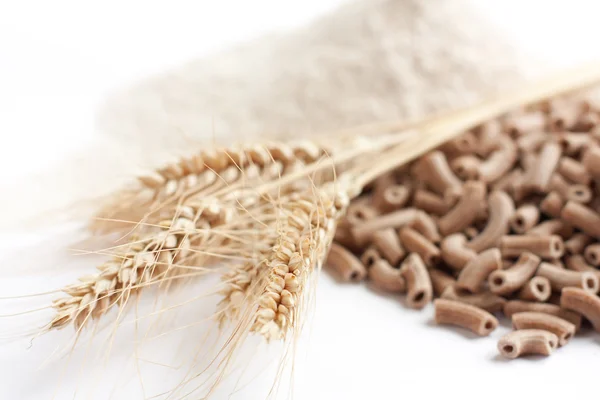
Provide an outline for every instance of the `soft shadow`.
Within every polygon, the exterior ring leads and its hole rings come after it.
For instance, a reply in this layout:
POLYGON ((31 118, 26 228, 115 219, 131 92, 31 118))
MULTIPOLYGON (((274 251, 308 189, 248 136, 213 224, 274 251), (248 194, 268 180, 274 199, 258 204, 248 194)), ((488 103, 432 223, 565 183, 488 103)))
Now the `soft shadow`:
POLYGON ((434 328, 441 329, 452 332, 457 335, 471 340, 476 339, 481 339, 482 337, 466 329, 458 327, 451 325, 442 325, 436 324, 434 320, 432 319, 427 321, 426 326, 434 328))

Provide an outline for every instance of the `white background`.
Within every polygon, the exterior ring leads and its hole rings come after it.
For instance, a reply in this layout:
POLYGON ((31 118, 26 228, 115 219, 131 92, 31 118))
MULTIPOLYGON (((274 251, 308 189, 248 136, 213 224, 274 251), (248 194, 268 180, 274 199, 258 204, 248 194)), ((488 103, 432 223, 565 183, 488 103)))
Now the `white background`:
MULTIPOLYGON (((28 175, 45 170, 64 157, 95 140, 92 122, 97 105, 109 91, 190 59, 269 31, 294 27, 335 6, 341 0, 297 1, 256 0, 196 1, 26 1, 12 2, 0 0, 0 189, 13 182, 25 182, 28 175)), ((506 362, 496 356, 496 341, 509 327, 505 324, 489 338, 475 338, 458 330, 437 328, 431 324, 432 308, 417 312, 405 309, 400 299, 377 295, 363 286, 342 286, 325 273, 319 282, 316 311, 305 337, 307 342, 296 355, 298 377, 293 386, 296 399, 382 399, 408 397, 483 398, 585 396, 598 398, 597 371, 600 364, 599 337, 589 333, 547 359, 528 359, 506 362)), ((140 381, 155 394, 171 387, 178 374, 172 369, 142 361, 141 371, 119 372, 130 360, 135 346, 126 332, 113 344, 112 359, 91 362, 95 365, 62 373, 65 358, 43 364, 56 346, 65 346, 72 331, 38 338, 30 349, 28 340, 3 340, 0 344, 0 399, 92 398, 143 399, 140 381)), ((479 6, 524 47, 559 66, 598 56, 600 47, 594 34, 599 9, 590 1, 515 1, 477 2, 479 6)), ((61 249, 66 239, 56 232, 19 231, 14 228, 0 230, 0 296, 17 295, 56 288, 80 275, 78 262, 61 249)), ((197 348, 200 337, 187 333, 158 340, 145 358, 197 348)), ((232 398, 249 399, 266 398, 272 377, 260 375, 232 398)), ((34 300, 14 302, 0 300, 0 314, 43 304, 34 300)), ((0 318, 0 336, 9 336, 25 326, 10 318, 0 318)), ((187 310, 190 323, 208 314, 201 305, 187 310)), ((214 398, 226 398, 234 386, 228 385, 214 398)), ((85 353, 78 351, 69 364, 76 366, 85 353)), ((277 346, 258 350, 277 355, 277 346)), ((288 394, 280 390, 280 398, 288 394)))

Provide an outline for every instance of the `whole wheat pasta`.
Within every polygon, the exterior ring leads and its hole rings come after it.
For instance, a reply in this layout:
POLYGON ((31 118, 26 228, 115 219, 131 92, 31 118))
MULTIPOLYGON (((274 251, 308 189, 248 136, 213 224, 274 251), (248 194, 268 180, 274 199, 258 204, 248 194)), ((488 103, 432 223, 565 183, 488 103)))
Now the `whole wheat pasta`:
POLYGON ((348 249, 352 251, 357 252, 361 250, 355 241, 354 237, 351 230, 351 225, 344 217, 338 225, 335 233, 334 238, 335 242, 340 244, 348 249))
POLYGON ((559 162, 557 170, 561 175, 570 181, 576 183, 584 185, 589 185, 591 181, 591 176, 582 163, 570 157, 562 157, 559 162))
POLYGON ((564 244, 562 238, 556 235, 548 236, 505 235, 501 238, 500 245, 500 249, 504 257, 516 257, 526 251, 530 252, 539 256, 544 259, 559 259, 564 253, 564 244))
POLYGON ((519 137, 516 141, 517 146, 519 150, 523 153, 532 153, 538 151, 541 146, 548 140, 548 134, 545 132, 538 131, 540 132, 535 132, 525 135, 519 137))
POLYGON ((532 302, 517 300, 513 300, 506 302, 503 308, 503 314, 510 319, 516 313, 529 311, 534 312, 539 312, 559 317, 573 324, 578 331, 580 327, 582 319, 580 314, 566 309, 554 304, 532 302))
POLYGON ((413 223, 418 214, 417 210, 413 208, 407 208, 387 214, 378 216, 363 223, 353 228, 352 232, 357 243, 361 246, 368 244, 372 239, 372 235, 377 231, 389 228, 400 228, 406 225, 413 223))
POLYGON ((555 334, 548 331, 537 329, 524 329, 511 332, 502 337, 498 343, 498 349, 501 355, 510 359, 514 359, 524 355, 535 354, 548 356, 557 348, 559 339, 555 334))
POLYGON ((573 271, 582 272, 587 272, 591 273, 595 275, 600 279, 600 270, 593 267, 588 264, 585 259, 580 253, 575 255, 571 255, 566 258, 566 268, 573 271))
POLYGON ((410 226, 432 242, 438 244, 441 240, 441 236, 438 230, 437 225, 433 218, 424 212, 418 210, 417 216, 410 226))
POLYGON ((480 178, 480 174, 479 170, 482 161, 477 157, 473 155, 463 155, 453 160, 450 164, 451 167, 456 176, 465 181, 470 180, 477 180, 480 178))
POLYGON ((500 139, 503 134, 503 128, 500 122, 496 119, 492 119, 492 120, 484 122, 474 129, 474 132, 477 140, 475 152, 478 156, 485 157, 488 155, 494 150, 498 148, 500 139))
POLYGON ((571 225, 560 219, 551 219, 543 222, 535 226, 525 233, 528 235, 533 236, 548 236, 557 235, 563 238, 567 238, 571 237, 573 233, 573 229, 571 225))
POLYGON ((547 190, 556 192, 560 195, 562 199, 566 199, 569 193, 569 190, 571 186, 560 174, 554 173, 550 179, 550 183, 547 190))
POLYGON ((415 172, 419 179, 425 183, 435 192, 440 195, 454 197, 460 195, 462 190, 462 183, 458 177, 453 173, 448 163, 445 155, 440 151, 433 151, 420 158, 415 165, 415 172))
POLYGON ((516 297, 522 300, 527 301, 544 302, 548 300, 552 294, 552 290, 550 282, 547 278, 539 276, 535 276, 525 283, 519 291, 516 297))
POLYGON ((547 123, 545 114, 541 112, 531 112, 524 114, 520 114, 512 116, 505 121, 505 129, 512 137, 518 137, 536 131, 543 131, 545 128, 547 123))
POLYGON ((582 163, 586 169, 589 174, 596 180, 600 179, 600 148, 596 147, 586 151, 582 158, 582 163))
POLYGON ((351 203, 347 211, 345 218, 352 226, 360 225, 365 221, 371 220, 379 215, 378 211, 373 207, 369 203, 371 200, 365 197, 356 202, 351 203))
POLYGON ((589 236, 583 233, 574 233, 570 238, 565 241, 565 249, 566 253, 572 255, 582 253, 584 249, 588 244, 592 243, 593 239, 589 236))
POLYGON ((493 271, 502 268, 502 259, 500 251, 496 248, 492 248, 484 251, 467 263, 460 273, 457 280, 457 287, 461 289, 467 290, 472 293, 477 293, 481 291, 483 283, 492 272, 493 271))
POLYGON ((580 203, 585 204, 589 203, 593 199, 593 194, 591 188, 586 185, 578 184, 572 184, 568 189, 566 193, 566 200, 580 203))
POLYGON ((577 122, 582 111, 580 107, 571 105, 572 104, 563 103, 560 107, 556 107, 552 109, 549 116, 550 122, 550 127, 556 131, 567 130, 573 128, 577 122))
POLYGON ((438 269, 430 269, 428 270, 433 289, 434 295, 438 297, 445 291, 447 287, 452 286, 456 283, 456 280, 451 276, 445 272, 438 269))
POLYGON ((446 287, 442 294, 441 298, 458 301, 464 303, 469 304, 493 313, 502 310, 507 300, 502 297, 487 291, 475 294, 470 293, 467 291, 456 289, 454 285, 446 287))
POLYGON ((595 243, 589 245, 585 247, 584 254, 584 256, 587 262, 593 266, 597 267, 600 266, 600 245, 599 243, 595 243))
POLYGON ((405 227, 400 230, 399 237, 400 241, 405 249, 409 252, 418 254, 423 261, 428 266, 436 266, 441 260, 441 253, 438 247, 414 229, 409 227, 405 227))
POLYGON ((597 293, 600 287, 600 283, 597 276, 588 272, 580 272, 558 268, 551 264, 543 262, 539 265, 536 275, 539 276, 546 277, 550 282, 553 290, 560 291, 564 288, 569 287, 575 287, 582 288, 593 293, 597 293))
POLYGON ((401 273, 406 281, 408 291, 407 292, 407 304, 409 307, 419 309, 424 307, 427 303, 431 302, 433 294, 431 281, 424 263, 420 256, 416 253, 411 253, 406 258, 402 264, 401 269, 401 273))
POLYGON ((561 210, 565 202, 560 194, 555 191, 549 192, 540 204, 539 208, 543 213, 552 217, 556 218, 560 217, 561 210))
POLYGON ((475 135, 471 132, 467 132, 443 144, 440 148, 447 156, 451 158, 455 158, 464 154, 468 154, 474 152, 477 146, 477 141, 475 135))
POLYGON ((485 157, 498 148, 500 140, 503 134, 503 128, 499 121, 495 119, 482 123, 476 130, 477 144, 475 151, 480 157, 485 157))
POLYGON ((363 280, 367 273, 366 268, 359 259, 343 247, 335 243, 332 243, 326 261, 327 266, 334 269, 342 280, 346 282, 352 281, 357 282, 363 280))
POLYGON ((494 192, 495 190, 504 191, 508 193, 513 194, 515 187, 517 187, 519 182, 523 179, 523 172, 521 169, 515 168, 496 181, 491 185, 491 188, 494 192))
POLYGON ((368 277, 375 287, 385 291, 401 293, 406 291, 406 282, 399 269, 393 268, 385 259, 380 259, 373 264, 368 270, 368 277))
POLYGON ((518 207, 510 220, 510 227, 514 232, 519 234, 523 234, 529 230, 538 223, 540 215, 539 212, 539 208, 532 204, 526 204, 518 207))
POLYGON ((501 269, 493 271, 490 274, 488 280, 490 291, 496 294, 503 295, 511 293, 522 287, 535 273, 541 260, 538 256, 528 252, 524 252, 519 257, 516 263, 511 267, 507 269, 501 269))
POLYGON ((517 148, 514 142, 510 138, 503 136, 500 140, 498 149, 492 152, 487 159, 482 162, 479 167, 479 177, 483 182, 490 183, 497 181, 511 169, 517 160, 517 148))
POLYGON ((375 180, 365 187, 365 189, 372 189, 373 197, 378 197, 389 187, 397 184, 395 176, 393 172, 388 172, 376 178, 375 180))
POLYGON ((558 141, 562 147, 565 154, 571 156, 575 155, 586 148, 591 144, 592 139, 589 134, 584 133, 580 133, 568 132, 566 133, 562 133, 557 136, 559 136, 558 141))
POLYGON ((600 215, 591 209, 581 204, 575 202, 569 201, 563 208, 561 212, 561 218, 576 228, 593 237, 600 238, 600 215))
POLYGON ((451 207, 451 204, 446 200, 440 196, 432 192, 425 189, 417 189, 414 193, 413 197, 412 206, 430 214, 439 216, 443 215, 447 213, 451 207))
POLYGON ((485 199, 486 191, 486 185, 482 182, 469 181, 464 184, 462 196, 456 205, 447 213, 439 219, 438 224, 439 230, 443 235, 447 235, 461 231, 473 223, 477 217, 477 213, 485 199))
POLYGON ((381 213, 385 213, 402 208, 407 204, 410 197, 410 190, 406 186, 400 185, 390 185, 379 193, 376 193, 373 197, 373 206, 381 213))
POLYGON ((406 252, 399 240, 398 235, 393 228, 388 228, 383 230, 375 232, 373 235, 373 244, 382 256, 392 265, 398 265, 401 260, 406 256, 406 252))
POLYGON ((558 165, 562 153, 562 149, 558 143, 550 142, 546 142, 541 149, 538 158, 537 157, 538 162, 531 177, 531 184, 534 190, 538 191, 543 193, 547 191, 550 184, 550 181, 553 174, 558 165))
POLYGON ((464 235, 470 240, 474 238, 480 234, 479 230, 474 226, 472 226, 465 228, 465 230, 463 232, 464 235))
POLYGON ((504 192, 496 191, 491 193, 488 198, 489 216, 485 229, 477 236, 470 241, 467 246, 477 252, 485 250, 498 245, 501 237, 507 234, 509 230, 509 223, 515 211, 513 200, 504 192))
POLYGON ((600 332, 600 298, 591 292, 578 288, 572 287, 563 289, 560 299, 560 306, 568 310, 574 311, 580 314, 590 321, 596 331, 600 332))
POLYGON ((381 255, 377 249, 373 246, 371 246, 364 251, 361 256, 360 259, 363 264, 367 269, 374 265, 377 261, 381 259, 381 255))
POLYGON ((442 259, 447 265, 456 270, 460 270, 464 268, 466 264, 477 256, 476 252, 466 246, 467 241, 465 236, 460 233, 455 233, 444 238, 440 245, 440 251, 442 259))
POLYGON ((580 131, 584 131, 586 132, 592 130, 596 125, 597 127, 600 117, 594 112, 587 111, 582 115, 580 115, 576 122, 575 127, 574 125, 573 130, 580 131))
POLYGON ((446 324, 455 325, 467 329, 480 336, 488 336, 498 325, 498 321, 493 315, 486 311, 468 304, 446 299, 437 299, 434 301, 435 313, 435 322, 438 324, 446 324))

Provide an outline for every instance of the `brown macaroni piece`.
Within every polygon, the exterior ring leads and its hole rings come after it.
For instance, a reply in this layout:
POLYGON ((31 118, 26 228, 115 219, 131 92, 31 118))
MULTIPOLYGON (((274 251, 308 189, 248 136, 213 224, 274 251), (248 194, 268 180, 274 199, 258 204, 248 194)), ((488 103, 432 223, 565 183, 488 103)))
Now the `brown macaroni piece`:
POLYGON ((572 236, 573 232, 572 226, 565 222, 560 219, 551 219, 543 222, 537 225, 528 231, 526 235, 539 236, 546 236, 557 235, 563 238, 568 238, 572 236))
POLYGON ((549 188, 548 186, 549 191, 554 191, 558 193, 562 197, 560 198, 566 199, 571 185, 559 174, 555 172, 551 178, 549 188))
POLYGON ((544 302, 548 300, 552 294, 552 290, 550 282, 546 277, 535 276, 525 283, 516 296, 521 300, 528 301, 544 302))
POLYGON ((450 165, 455 174, 461 179, 466 181, 469 180, 478 180, 480 176, 479 170, 481 165, 481 160, 477 157, 473 155, 465 155, 452 160, 450 165))
POLYGON ((525 355, 535 354, 548 356, 557 348, 559 339, 555 334, 548 331, 537 329, 524 329, 511 332, 502 337, 498 343, 498 347, 500 354, 507 358, 512 359, 525 355))
POLYGON ((557 191, 552 191, 544 198, 540 204, 539 208, 543 213, 552 217, 556 218, 560 217, 561 210, 565 203, 561 195, 557 191))
POLYGON ((496 191, 491 193, 488 199, 488 205, 490 213, 486 227, 481 233, 470 241, 467 246, 477 252, 485 250, 498 245, 501 237, 507 234, 509 230, 509 223, 515 211, 514 202, 505 192, 500 191, 496 191))
POLYGON ((461 231, 473 223, 477 217, 477 213, 481 207, 485 199, 486 191, 486 187, 483 182, 469 181, 464 184, 463 193, 457 204, 447 213, 439 219, 438 224, 439 230, 443 235, 447 235, 461 231))
POLYGON ((388 214, 382 215, 364 222, 356 227, 352 228, 352 233, 358 245, 363 246, 371 242, 373 234, 378 231, 388 228, 400 228, 412 223, 416 219, 418 210, 411 208, 406 208, 388 214))
POLYGON ((592 200, 593 196, 592 190, 588 186, 579 184, 574 184, 569 187, 566 193, 566 200, 584 204, 588 203, 592 200))
POLYGON ((437 225, 433 218, 424 212, 419 211, 414 221, 409 225, 429 240, 434 243, 439 243, 441 240, 441 236, 438 230, 437 225))
POLYGON ((442 259, 448 266, 455 270, 460 270, 464 268, 466 264, 477 256, 476 252, 466 246, 466 237, 460 233, 456 233, 445 237, 442 241, 440 246, 442 259))
POLYGON ((557 143, 553 142, 546 142, 542 147, 539 154, 537 164, 531 177, 531 184, 534 189, 539 192, 546 192, 550 183, 552 175, 558 165, 562 152, 561 146, 557 143))
POLYGON ((600 266, 600 244, 598 243, 594 243, 596 244, 591 244, 586 247, 585 248, 584 252, 584 256, 587 262, 592 265, 596 267, 600 266))
POLYGON ((446 299, 437 299, 434 301, 435 311, 435 322, 438 324, 446 324, 455 325, 467 329, 480 336, 488 336, 498 325, 498 321, 493 315, 486 311, 468 304, 446 299))
POLYGON ((528 252, 523 252, 515 264, 511 268, 505 269, 501 269, 491 272, 488 279, 489 288, 494 294, 505 295, 514 292, 523 286, 535 273, 541 260, 538 256, 528 252))
POLYGON ((439 216, 443 215, 447 213, 451 207, 451 203, 446 200, 440 196, 434 193, 424 189, 417 189, 414 194, 413 197, 412 205, 417 208, 427 213, 439 216))
POLYGON ((581 230, 585 233, 596 238, 600 238, 600 215, 591 209, 581 204, 571 201, 569 201, 563 208, 561 212, 561 218, 575 227, 581 230))
POLYGON ((385 259, 380 259, 373 264, 368 270, 368 277, 375 287, 385 291, 402 293, 406 291, 406 282, 399 269, 393 268, 385 259))
POLYGON ((545 313, 547 314, 556 316, 568 321, 574 325, 578 331, 580 327, 582 319, 580 314, 564 309, 557 305, 545 303, 531 302, 516 300, 513 300, 506 302, 503 308, 503 312, 506 317, 511 318, 513 314, 529 311, 545 313))
POLYGON ((590 175, 596 180, 600 179, 600 148, 593 148, 587 151, 586 151, 582 159, 582 163, 590 175))
POLYGON ((409 307, 419 309, 424 307, 427 303, 431 302, 433 295, 432 290, 432 286, 430 278, 424 263, 420 256, 416 253, 412 253, 407 256, 402 265, 400 270, 402 275, 406 281, 408 291, 407 294, 407 303, 409 307))
POLYGON ((366 275, 366 269, 359 259, 356 257, 349 251, 343 247, 335 243, 332 243, 327 259, 326 264, 327 265, 335 270, 342 279, 342 280, 347 282, 350 281, 358 282, 364 279, 366 275))
POLYGON ((365 202, 357 202, 349 206, 346 215, 346 220, 352 225, 359 225, 365 221, 375 218, 378 214, 377 210, 365 202))
POLYGON ((360 258, 361 261, 366 268, 369 268, 377 262, 377 261, 381 259, 381 255, 378 250, 374 247, 370 247, 365 251, 364 251, 360 258))
POLYGON ((446 273, 438 269, 430 269, 428 270, 433 289, 434 295, 438 297, 445 291, 447 287, 455 285, 456 281, 453 277, 446 273))
POLYGON ((599 289, 600 284, 597 276, 588 272, 579 272, 570 270, 562 269, 548 263, 542 262, 539 266, 537 272, 537 276, 546 277, 550 282, 553 290, 560 291, 564 288, 569 287, 575 287, 582 288, 593 293, 597 293, 599 289))
POLYGON ((410 197, 410 190, 406 187, 402 185, 398 185, 394 184, 389 186, 373 196, 373 205, 380 213, 387 213, 394 210, 397 210, 403 207, 407 204, 410 197))
POLYGON ((415 167, 415 171, 421 180, 434 191, 439 194, 445 196, 449 193, 459 195, 462 190, 462 183, 458 177, 453 173, 448 163, 445 155, 440 151, 434 151, 427 154, 417 161, 415 167))
POLYGON ((533 253, 545 259, 559 259, 564 253, 564 244, 562 238, 556 235, 548 236, 507 235, 502 237, 500 243, 500 247, 503 257, 516 257, 526 251, 533 253))
POLYGON ((578 133, 570 133, 565 133, 559 134, 558 141, 561 146, 562 146, 564 153, 570 156, 573 156, 580 152, 583 149, 589 146, 591 141, 590 135, 586 134, 578 133))
POLYGON ((505 126, 507 132, 514 137, 519 137, 533 131, 543 131, 547 125, 545 113, 539 112, 532 113, 534 112, 512 116, 506 123, 505 126))
POLYGON ((500 251, 496 248, 491 248, 479 254, 466 265, 461 271, 457 280, 457 287, 461 289, 467 290, 472 293, 477 293, 481 291, 483 283, 490 274, 495 270, 502 268, 502 259, 500 251))
POLYGON ((406 227, 401 229, 399 236, 400 241, 405 249, 409 252, 416 253, 420 256, 427 266, 433 266, 438 264, 441 260, 441 253, 438 247, 417 231, 409 227, 406 227))
POLYGON ((591 322, 596 331, 600 332, 600 298, 592 293, 579 288, 570 287, 562 290, 560 302, 561 307, 570 310, 572 310, 582 315, 591 322))
POLYGON ((499 148, 490 154, 488 158, 481 163, 479 169, 479 177, 483 182, 490 183, 495 182, 508 172, 513 166, 517 159, 517 148, 513 140, 505 136, 501 136, 499 143, 499 148))
POLYGON ((448 157, 455 158, 464 154, 473 153, 476 149, 477 145, 477 141, 474 134, 470 132, 461 135, 456 138, 449 141, 441 146, 440 148, 448 157))
POLYGON ((373 235, 373 244, 382 256, 392 265, 398 265, 401 260, 406 256, 406 252, 402 246, 396 232, 393 228, 388 228, 383 230, 375 232, 373 235))
POLYGON ((482 293, 473 294, 464 290, 458 289, 454 286, 448 286, 442 293, 441 298, 457 301, 472 305, 490 312, 496 312, 502 310, 507 300, 502 297, 494 294, 488 291, 480 292, 482 293))
POLYGON ((559 162, 557 171, 564 177, 570 181, 576 183, 584 185, 589 185, 591 181, 591 176, 583 164, 576 160, 572 158, 568 157, 562 157, 559 162))
POLYGON ((512 217, 510 221, 510 227, 515 233, 522 234, 526 233, 538 223, 540 216, 539 208, 532 204, 526 204, 519 207, 515 212, 512 217))
POLYGON ((564 346, 575 334, 575 325, 561 318, 547 314, 536 312, 520 312, 522 313, 517 313, 512 316, 512 322, 514 329, 518 330, 533 329, 537 329, 547 331, 555 334, 558 338, 560 346, 564 346))
POLYGON ((575 233, 568 239, 564 242, 565 246, 565 250, 567 254, 578 254, 583 252, 585 247, 589 244, 594 240, 589 236, 583 233, 575 233))

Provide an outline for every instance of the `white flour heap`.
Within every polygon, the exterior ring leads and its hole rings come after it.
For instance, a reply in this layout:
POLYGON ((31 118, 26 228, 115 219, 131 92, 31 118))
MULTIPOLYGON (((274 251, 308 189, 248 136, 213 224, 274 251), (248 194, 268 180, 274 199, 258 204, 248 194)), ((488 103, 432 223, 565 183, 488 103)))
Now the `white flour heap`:
POLYGON ((212 138, 225 143, 242 134, 244 139, 261 134, 276 135, 330 130, 378 120, 394 120, 425 116, 433 112, 473 103, 482 97, 517 84, 532 71, 533 61, 519 58, 513 47, 497 34, 474 12, 468 0, 360 0, 351 2, 308 26, 284 36, 264 38, 208 59, 195 60, 179 69, 142 83, 109 100, 100 117, 100 127, 109 133, 132 141, 135 146, 143 146, 143 154, 153 158, 160 149, 171 151, 190 146, 181 132, 193 138, 212 138))

